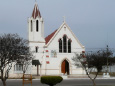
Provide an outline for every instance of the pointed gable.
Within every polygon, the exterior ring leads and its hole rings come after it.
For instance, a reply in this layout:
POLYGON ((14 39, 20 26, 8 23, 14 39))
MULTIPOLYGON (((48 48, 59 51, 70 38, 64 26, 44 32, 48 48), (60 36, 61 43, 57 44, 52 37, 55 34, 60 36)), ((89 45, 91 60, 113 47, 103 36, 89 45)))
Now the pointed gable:
POLYGON ((35 19, 37 16, 41 18, 41 15, 39 10, 38 7, 37 3, 36 2, 32 13, 32 17, 35 19))
MULTIPOLYGON (((69 32, 70 30, 70 32, 73 37, 81 47, 81 48, 85 48, 84 47, 77 38, 70 28, 66 23, 67 22, 63 22, 63 24, 58 28, 60 29, 58 29, 49 35, 45 38, 46 42, 46 46, 50 46, 49 45, 58 34, 60 31, 61 29, 62 31, 62 27, 65 25, 68 29, 69 32)), ((64 35, 64 34, 63 33, 63 35, 64 35)))
POLYGON ((49 35, 45 38, 46 44, 47 44, 54 35, 55 34, 57 30, 54 31, 54 32, 49 35))

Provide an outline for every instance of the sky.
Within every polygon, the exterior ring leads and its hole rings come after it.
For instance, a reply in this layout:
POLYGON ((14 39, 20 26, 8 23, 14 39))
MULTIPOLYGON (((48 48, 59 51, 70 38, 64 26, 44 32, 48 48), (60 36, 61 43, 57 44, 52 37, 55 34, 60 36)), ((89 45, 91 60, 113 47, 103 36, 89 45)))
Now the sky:
MULTIPOLYGON (((86 50, 92 50, 106 48, 106 45, 109 45, 109 47, 115 49, 115 0, 36 0, 38 4, 41 14, 44 19, 45 25, 45 37, 51 33, 55 30, 58 29, 63 22, 63 16, 67 17, 66 18, 66 22, 71 29, 82 44, 85 46, 86 50)), ((27 33, 28 29, 28 25, 27 23, 28 17, 31 17, 35 2, 35 0, 0 0, 0 34, 7 33, 16 33, 25 38, 26 39, 28 38, 27 33)))

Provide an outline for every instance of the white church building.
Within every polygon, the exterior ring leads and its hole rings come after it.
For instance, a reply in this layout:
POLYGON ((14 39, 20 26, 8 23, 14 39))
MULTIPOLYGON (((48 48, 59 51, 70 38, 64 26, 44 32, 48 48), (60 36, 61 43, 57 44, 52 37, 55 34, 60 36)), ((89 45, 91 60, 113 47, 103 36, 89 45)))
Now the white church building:
MULTIPOLYGON (((83 46, 75 35, 65 21, 63 22, 61 26, 57 29, 54 28, 54 32, 53 32, 49 35, 46 37, 44 37, 44 21, 42 17, 39 9, 37 4, 36 2, 33 10, 32 15, 29 19, 28 17, 28 36, 29 44, 31 51, 32 52, 34 57, 33 61, 39 61, 40 65, 39 66, 33 65, 31 65, 28 71, 32 74, 34 75, 38 73, 40 75, 60 75, 65 74, 69 75, 78 74, 85 74, 85 70, 81 67, 78 64, 78 67, 75 66, 73 61, 72 59, 75 55, 75 53, 81 54, 84 50, 85 52, 85 47, 83 46)), ((22 73, 21 70, 21 69, 13 67, 13 69, 11 73, 16 74, 22 73)), ((80 62, 77 63, 80 64, 80 62)), ((17 67, 19 67, 18 65, 17 67)))
MULTIPOLYGON (((70 28, 66 23, 65 21, 63 22, 61 26, 52 33, 46 37, 44 37, 44 21, 40 13, 40 11, 36 2, 33 10, 32 15, 28 20, 28 29, 29 45, 34 56, 35 56, 34 60, 39 60, 39 61, 41 65, 39 67, 39 74, 42 75, 48 75, 71 74, 83 74, 86 72, 82 69, 84 68, 74 66, 74 63, 72 59, 75 55, 75 53, 81 54, 85 49, 84 47, 79 41, 70 28)), ((33 65, 32 64, 32 69, 31 73, 34 74, 36 74, 37 70, 37 67, 33 65)))

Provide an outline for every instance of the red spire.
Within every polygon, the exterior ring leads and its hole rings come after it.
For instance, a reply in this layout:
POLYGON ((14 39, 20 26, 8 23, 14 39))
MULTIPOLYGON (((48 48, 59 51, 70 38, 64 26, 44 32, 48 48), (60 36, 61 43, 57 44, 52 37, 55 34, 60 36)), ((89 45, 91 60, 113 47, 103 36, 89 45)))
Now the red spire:
POLYGON ((32 17, 35 19, 37 16, 41 18, 41 15, 39 10, 38 7, 37 3, 36 2, 32 13, 32 17))

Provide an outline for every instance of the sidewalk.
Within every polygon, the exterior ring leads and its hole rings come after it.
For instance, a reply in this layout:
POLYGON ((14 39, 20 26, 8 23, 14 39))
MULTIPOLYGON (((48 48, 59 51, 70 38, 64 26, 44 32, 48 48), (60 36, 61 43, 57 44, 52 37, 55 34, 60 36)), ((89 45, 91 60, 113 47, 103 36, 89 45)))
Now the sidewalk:
MULTIPOLYGON (((67 80, 74 79, 89 79, 87 75, 62 75, 63 79, 69 79, 67 80)), ((115 77, 112 77, 112 76, 108 78, 104 78, 102 75, 98 75, 96 79, 115 79, 115 77)), ((32 76, 33 80, 40 80, 41 76, 38 76, 34 75, 32 76)), ((17 79, 15 78, 15 80, 21 80, 23 79, 17 79)), ((95 75, 91 75, 93 79, 94 76, 95 75)), ((8 79, 10 80, 14 80, 14 79, 8 79)))
MULTIPOLYGON (((86 75, 65 75, 67 76, 63 75, 63 77, 62 75, 63 79, 88 79, 90 78, 86 75)), ((115 79, 115 77, 112 76, 108 78, 104 78, 102 75, 98 75, 96 79, 115 79)), ((32 75, 33 79, 38 80, 39 80, 41 76, 33 76, 32 75)), ((93 79, 94 76, 95 75, 91 75, 93 79)))
MULTIPOLYGON (((86 75, 68 75, 68 78, 66 79, 88 79, 90 78, 86 75)), ((107 78, 104 78, 103 75, 98 75, 96 79, 115 79, 115 77, 111 76, 107 78)), ((96 76, 92 74, 91 77, 94 78, 96 76)))

